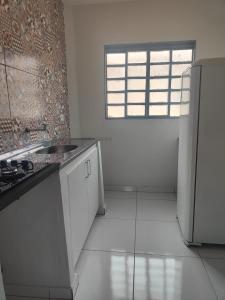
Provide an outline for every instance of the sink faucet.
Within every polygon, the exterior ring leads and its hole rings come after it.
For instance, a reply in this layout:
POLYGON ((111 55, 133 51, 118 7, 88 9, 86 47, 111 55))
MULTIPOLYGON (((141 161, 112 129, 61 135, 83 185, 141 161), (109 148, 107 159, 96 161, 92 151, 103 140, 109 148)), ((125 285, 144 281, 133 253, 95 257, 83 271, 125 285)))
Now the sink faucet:
POLYGON ((39 128, 30 128, 26 127, 24 131, 25 131, 25 133, 35 132, 40 131, 46 131, 47 130, 47 126, 44 122, 39 128))

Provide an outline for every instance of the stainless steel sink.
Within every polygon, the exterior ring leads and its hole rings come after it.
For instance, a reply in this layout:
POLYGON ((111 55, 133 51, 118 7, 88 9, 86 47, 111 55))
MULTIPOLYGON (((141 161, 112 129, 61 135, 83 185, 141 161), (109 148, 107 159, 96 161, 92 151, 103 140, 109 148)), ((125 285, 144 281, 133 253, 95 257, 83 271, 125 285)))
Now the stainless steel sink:
POLYGON ((46 147, 37 151, 36 150, 36 154, 49 154, 60 153, 64 153, 69 152, 74 150, 79 147, 75 145, 55 145, 57 146, 52 146, 46 147))

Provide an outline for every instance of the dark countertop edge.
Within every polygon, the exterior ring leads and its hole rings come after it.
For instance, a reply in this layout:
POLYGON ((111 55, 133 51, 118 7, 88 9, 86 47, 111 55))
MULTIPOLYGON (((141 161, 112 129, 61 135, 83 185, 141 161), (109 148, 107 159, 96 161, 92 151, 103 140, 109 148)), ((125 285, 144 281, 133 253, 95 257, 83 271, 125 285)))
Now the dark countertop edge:
POLYGON ((23 181, 17 185, 13 186, 10 190, 8 190, 0 196, 0 211, 4 209, 12 203, 16 201, 27 192, 34 187, 53 173, 62 169, 72 161, 79 157, 82 154, 94 145, 98 143, 99 139, 94 139, 90 141, 90 142, 79 147, 78 150, 73 153, 69 158, 64 161, 60 162, 56 162, 50 163, 45 167, 23 181))
POLYGON ((53 173, 59 170, 60 164, 58 163, 51 163, 28 178, 4 193, 0 196, 0 211, 4 209, 12 203, 16 201, 23 195, 35 186, 41 182, 53 173))

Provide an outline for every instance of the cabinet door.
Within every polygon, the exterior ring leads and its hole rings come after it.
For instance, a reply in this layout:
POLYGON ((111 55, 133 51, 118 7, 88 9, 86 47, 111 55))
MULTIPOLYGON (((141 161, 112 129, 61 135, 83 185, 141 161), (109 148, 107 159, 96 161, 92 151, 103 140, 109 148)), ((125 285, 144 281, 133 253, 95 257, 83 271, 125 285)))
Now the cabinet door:
POLYGON ((86 162, 82 161, 74 164, 71 168, 67 170, 68 197, 69 203, 70 224, 71 232, 71 243, 72 249, 73 267, 76 264, 82 248, 86 239, 89 229, 89 209, 87 195, 85 180, 85 177, 87 177, 87 167, 86 162))
POLYGON ((91 226, 98 210, 99 204, 98 180, 98 157, 97 148, 94 148, 87 158, 88 166, 88 172, 89 176, 87 180, 86 179, 88 197, 89 213, 89 226, 91 226))

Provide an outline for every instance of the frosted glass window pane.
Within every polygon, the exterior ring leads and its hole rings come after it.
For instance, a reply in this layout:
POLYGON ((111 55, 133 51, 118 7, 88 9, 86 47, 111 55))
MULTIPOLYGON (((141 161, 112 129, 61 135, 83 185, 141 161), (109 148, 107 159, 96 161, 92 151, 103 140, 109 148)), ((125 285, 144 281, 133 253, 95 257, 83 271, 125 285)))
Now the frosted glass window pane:
POLYGON ((120 118, 125 116, 125 107, 123 106, 108 106, 108 117, 111 118, 120 118))
POLYGON ((107 77, 110 78, 118 78, 125 77, 125 67, 108 67, 107 70, 107 77))
POLYGON ((151 65, 150 68, 150 76, 168 76, 169 74, 169 65, 151 65))
POLYGON ((174 89, 181 89, 181 78, 172 78, 171 83, 171 88, 174 89))
POLYGON ((163 116, 167 115, 168 111, 168 106, 166 105, 153 105, 149 107, 149 115, 152 116, 163 116))
POLYGON ((151 79, 150 82, 150 88, 151 90, 160 89, 168 89, 168 79, 151 79))
POLYGON ((190 76, 183 76, 182 81, 182 88, 186 88, 189 89, 190 87, 190 76))
POLYGON ((142 106, 138 105, 128 105, 127 110, 128 117, 129 116, 144 116, 145 114, 145 107, 143 104, 142 106))
POLYGON ((170 56, 169 51, 165 50, 167 51, 162 50, 164 51, 151 51, 150 54, 150 62, 169 62, 170 58, 170 56))
POLYGON ((150 102, 167 102, 168 100, 168 92, 151 92, 150 95, 150 102))
POLYGON ((144 79, 129 79, 128 82, 128 90, 145 90, 146 86, 146 80, 144 79))
POLYGON ((140 66, 136 65, 138 66, 128 66, 128 77, 135 77, 146 76, 146 66, 140 66))
POLYGON ((109 80, 107 83, 107 90, 110 91, 116 91, 125 90, 125 81, 123 80, 109 80))
POLYGON ((180 116, 180 105, 171 105, 170 108, 170 115, 171 117, 175 117, 180 116))
POLYGON ((181 101, 184 102, 189 102, 190 100, 190 91, 189 90, 185 91, 183 89, 182 94, 182 96, 181 101))
POLYGON ((128 103, 140 103, 138 102, 142 103, 145 102, 145 93, 143 92, 128 92, 127 95, 127 99, 128 103))
POLYGON ((128 63, 145 63, 147 59, 147 52, 143 51, 141 52, 128 52, 128 63))
POLYGON ((115 104, 124 103, 125 101, 125 94, 123 93, 109 93, 107 97, 107 102, 110 104, 115 104))
POLYGON ((107 64, 125 64, 125 53, 110 53, 112 54, 107 54, 107 64))
POLYGON ((182 103, 180 107, 180 115, 182 116, 190 114, 189 113, 189 103, 182 103))
POLYGON ((173 50, 172 55, 172 60, 176 62, 183 61, 192 61, 192 50, 190 49, 186 50, 173 50))
POLYGON ((184 71, 189 67, 190 67, 190 64, 176 64, 174 65, 173 63, 172 68, 172 76, 181 76, 184 71))
POLYGON ((175 92, 171 92, 171 102, 180 102, 181 98, 181 92, 179 91, 175 92))

